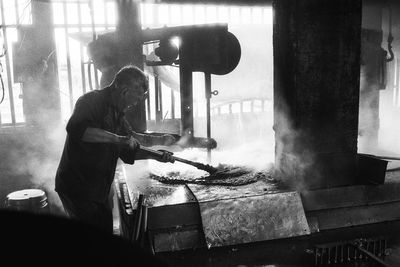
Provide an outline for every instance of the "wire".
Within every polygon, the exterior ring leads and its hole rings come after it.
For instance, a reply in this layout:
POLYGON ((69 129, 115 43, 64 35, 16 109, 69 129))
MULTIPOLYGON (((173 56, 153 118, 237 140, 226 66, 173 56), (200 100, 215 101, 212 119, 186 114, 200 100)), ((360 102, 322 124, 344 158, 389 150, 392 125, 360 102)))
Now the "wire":
POLYGON ((2 96, 0 102, 0 104, 2 104, 4 100, 5 96, 5 89, 2 75, 1 74, 0 72, 0 78, 1 88, 2 96))
POLYGON ((32 0, 30 0, 25 6, 22 11, 22 12, 19 17, 17 22, 17 25, 19 25, 21 20, 24 18, 25 14, 25 13, 27 10, 27 9, 31 4, 32 0))

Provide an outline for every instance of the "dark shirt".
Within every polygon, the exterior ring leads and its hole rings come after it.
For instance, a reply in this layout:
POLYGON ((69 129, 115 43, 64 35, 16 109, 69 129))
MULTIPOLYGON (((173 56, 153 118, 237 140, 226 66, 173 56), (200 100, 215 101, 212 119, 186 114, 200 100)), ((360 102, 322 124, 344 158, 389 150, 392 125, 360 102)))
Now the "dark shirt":
POLYGON ((118 158, 121 158, 125 163, 134 164, 135 152, 127 148, 114 144, 85 142, 81 140, 86 128, 90 127, 103 129, 110 132, 120 135, 127 135, 128 131, 124 117, 122 113, 118 113, 116 108, 112 106, 110 88, 91 91, 80 97, 76 103, 73 113, 66 126, 67 136, 64 148, 56 176, 55 190, 76 198, 101 202, 106 202, 114 176, 118 158))

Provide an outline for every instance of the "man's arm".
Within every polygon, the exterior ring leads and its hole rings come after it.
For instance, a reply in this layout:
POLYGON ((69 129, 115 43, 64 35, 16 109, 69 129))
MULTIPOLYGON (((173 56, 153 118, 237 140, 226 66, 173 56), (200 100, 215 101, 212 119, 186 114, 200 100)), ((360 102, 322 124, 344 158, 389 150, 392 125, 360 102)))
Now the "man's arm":
POLYGON ((167 146, 171 145, 177 141, 174 136, 168 134, 160 135, 156 135, 141 133, 135 132, 130 125, 128 121, 124 117, 124 126, 126 130, 127 134, 132 136, 139 141, 142 145, 146 146, 163 145, 167 146))
POLYGON ((129 148, 134 150, 135 149, 140 146, 137 140, 131 136, 121 136, 107 131, 102 129, 90 127, 88 127, 85 131, 81 139, 81 140, 85 142, 100 143, 108 143, 120 145, 125 145, 129 146, 129 148))
POLYGON ((175 161, 173 157, 173 153, 172 152, 164 151, 159 151, 162 152, 160 155, 155 155, 154 153, 150 153, 144 150, 141 150, 139 144, 135 149, 131 149, 131 147, 127 147, 120 150, 120 152, 119 156, 122 160, 124 163, 131 164, 132 164, 136 161, 134 160, 153 159, 162 162, 169 162, 173 163, 175 161))
POLYGON ((172 163, 176 161, 175 160, 173 156, 173 153, 168 151, 163 150, 159 150, 160 153, 161 151, 160 155, 157 155, 148 151, 139 149, 136 153, 135 155, 135 159, 139 160, 142 159, 153 159, 162 162, 168 162, 172 163))

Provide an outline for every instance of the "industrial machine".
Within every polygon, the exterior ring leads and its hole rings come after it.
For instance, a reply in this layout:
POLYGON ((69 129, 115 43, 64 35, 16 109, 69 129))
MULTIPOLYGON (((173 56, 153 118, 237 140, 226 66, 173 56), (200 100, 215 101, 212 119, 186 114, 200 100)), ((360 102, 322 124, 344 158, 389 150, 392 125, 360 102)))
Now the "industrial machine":
MULTIPOLYGON (((387 161, 370 155, 358 154, 358 176, 353 184, 340 187, 298 190, 279 182, 271 175, 250 174, 251 178, 259 177, 247 183, 232 184, 212 183, 216 180, 230 178, 226 176, 201 179, 205 183, 196 183, 182 172, 177 179, 167 172, 163 180, 156 180, 151 172, 140 172, 140 179, 146 179, 146 191, 133 182, 139 177, 127 177, 121 166, 116 172, 115 181, 119 202, 122 235, 141 244, 145 248, 174 266, 225 266, 281 264, 298 264, 302 266, 389 266, 384 261, 391 243, 398 239, 400 223, 400 185, 398 181, 400 171, 387 172, 387 161), (186 180, 182 183, 173 183, 178 180, 186 180)), ((182 119, 182 135, 193 136, 192 71, 202 71, 206 73, 206 97, 211 98, 210 74, 223 74, 233 69, 240 57, 240 47, 224 25, 202 26, 185 26, 143 31, 144 42, 159 40, 160 46, 156 52, 161 61, 146 62, 153 65, 179 64, 182 119), (180 36, 180 48, 175 47, 167 40, 180 36), (226 42, 231 43, 229 49, 218 49, 226 42), (235 59, 223 61, 226 57, 235 59)), ((211 138, 211 130, 208 122, 207 138, 211 138)))
MULTIPOLYGON (((233 34, 228 31, 227 24, 205 24, 203 25, 193 25, 173 27, 167 27, 155 29, 146 29, 142 31, 142 40, 144 44, 158 42, 158 46, 155 50, 155 54, 160 59, 157 61, 146 61, 145 63, 150 66, 173 65, 179 66, 180 81, 181 115, 181 127, 180 131, 181 135, 192 141, 194 136, 193 115, 193 87, 192 72, 204 72, 205 76, 205 88, 207 120, 207 140, 212 141, 211 136, 210 111, 210 100, 213 95, 217 95, 219 91, 212 91, 211 86, 211 74, 221 75, 228 74, 238 65, 241 54, 241 50, 239 42, 233 34), (179 41, 179 48, 172 41, 177 38, 179 41)), ((207 145, 209 153, 213 145, 207 145)))
POLYGON ((138 242, 145 248, 175 266, 185 266, 189 263, 195 266, 226 266, 272 264, 300 264, 296 266, 359 266, 355 263, 371 264, 362 266, 388 266, 384 260, 390 251, 391 244, 398 241, 400 197, 399 171, 386 172, 384 179, 378 185, 364 181, 356 185, 308 191, 299 191, 288 188, 272 179, 260 179, 254 182, 238 186, 230 185, 197 184, 188 182, 184 184, 164 183, 151 179, 151 174, 140 174, 146 179, 149 192, 137 187, 133 177, 126 177, 124 171, 119 169, 115 177, 120 204, 122 235, 138 242))

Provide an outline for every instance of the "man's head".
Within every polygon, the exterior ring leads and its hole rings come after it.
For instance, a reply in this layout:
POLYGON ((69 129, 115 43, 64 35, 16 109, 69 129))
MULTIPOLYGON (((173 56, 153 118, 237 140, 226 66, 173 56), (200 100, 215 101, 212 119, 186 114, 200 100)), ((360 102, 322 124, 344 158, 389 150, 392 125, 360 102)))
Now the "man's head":
POLYGON ((135 66, 125 66, 116 74, 114 79, 112 83, 114 95, 114 100, 117 107, 119 111, 124 112, 133 107, 137 105, 141 102, 147 97, 148 91, 148 79, 144 72, 135 66))

